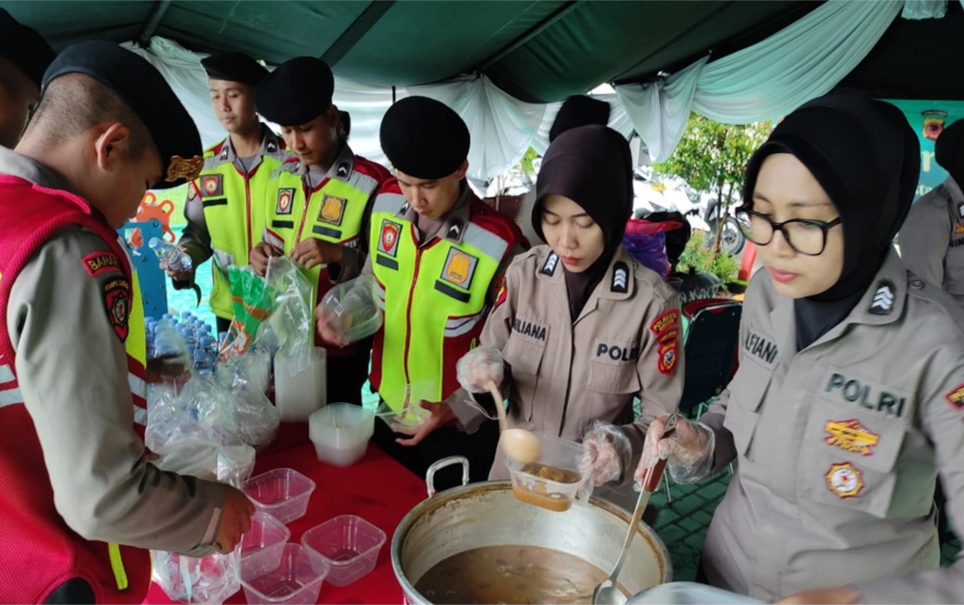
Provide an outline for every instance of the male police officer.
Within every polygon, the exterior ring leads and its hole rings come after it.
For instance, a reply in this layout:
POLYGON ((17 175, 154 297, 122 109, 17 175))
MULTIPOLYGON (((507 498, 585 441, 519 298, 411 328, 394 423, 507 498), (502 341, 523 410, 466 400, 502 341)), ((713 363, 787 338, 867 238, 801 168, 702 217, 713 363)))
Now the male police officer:
MULTIPOLYGON (((525 239, 511 220, 489 208, 474 195, 465 180, 470 139, 466 125, 454 111, 437 101, 423 97, 408 97, 394 104, 383 118, 380 134, 382 147, 395 169, 396 179, 387 183, 378 197, 371 218, 371 249, 364 271, 375 276, 385 304, 385 324, 375 337, 370 381, 391 409, 399 410, 405 402, 405 385, 426 382, 434 386, 424 397, 441 402, 459 387, 455 365, 459 358, 476 345, 486 317, 498 291, 499 284, 512 257, 523 250, 525 239)), ((473 480, 485 480, 493 460, 498 434, 495 422, 468 436, 450 425, 435 431, 417 444, 377 423, 374 440, 379 446, 422 477, 429 464, 449 454, 467 455, 473 480)), ((323 314, 319 313, 319 330, 325 340, 336 341, 323 314)))
MULTIPOLYGON (((266 191, 271 175, 289 156, 281 140, 259 121, 256 109, 256 88, 268 71, 250 57, 241 53, 231 52, 206 57, 201 62, 210 79, 211 107, 230 136, 206 151, 204 168, 199 178, 190 184, 184 213, 188 222, 179 244, 191 257, 195 267, 213 255, 213 285, 209 301, 217 320, 218 333, 227 330, 234 315, 228 275, 230 265, 248 265, 250 249, 260 240, 265 225, 267 208, 266 191)), ((176 281, 192 281, 191 273, 168 271, 176 281)))
POLYGON ((961 189, 964 182, 964 119, 944 129, 935 143, 935 156, 937 163, 950 174, 943 183, 916 201, 912 207, 899 234, 900 251, 903 262, 912 272, 946 291, 964 306, 964 194, 961 189))
POLYGON ((56 55, 51 47, 36 31, 17 22, 6 10, 0 9, 0 146, 14 147, 25 125, 31 109, 38 100, 41 81, 44 71, 56 55))
POLYGON ((46 71, 40 107, 15 151, 0 149, 0 322, 0 545, 0 602, 141 602, 150 582, 149 548, 201 556, 214 551, 231 552, 249 526, 253 507, 243 493, 229 486, 157 470, 134 428, 134 406, 127 375, 132 362, 123 345, 135 328, 128 320, 134 304, 129 263, 115 232, 134 214, 147 188, 168 188, 193 177, 202 165, 199 137, 189 116, 158 72, 146 60, 110 42, 84 42, 67 48, 46 71))
MULTIPOLYGON (((275 253, 286 254, 303 266, 316 292, 315 306, 332 287, 335 280, 344 281, 360 274, 369 250, 367 229, 376 192, 391 176, 385 167, 354 154, 347 142, 348 124, 342 123, 342 114, 332 102, 334 79, 329 66, 315 57, 297 57, 282 64, 263 81, 258 90, 258 103, 265 118, 280 125, 285 142, 296 156, 277 170, 268 189, 268 217, 265 239, 251 254, 253 268, 264 273, 268 256, 275 253)), ((345 348, 329 347, 327 353, 327 400, 361 404, 361 391, 368 375, 370 340, 345 348)))

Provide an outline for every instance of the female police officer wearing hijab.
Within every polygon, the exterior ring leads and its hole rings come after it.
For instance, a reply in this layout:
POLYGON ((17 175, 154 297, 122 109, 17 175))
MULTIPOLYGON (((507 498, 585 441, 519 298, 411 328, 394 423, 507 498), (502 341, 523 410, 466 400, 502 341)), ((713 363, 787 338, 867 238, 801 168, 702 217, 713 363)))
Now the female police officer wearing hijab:
POLYGON ((681 423, 673 437, 661 439, 663 418, 652 422, 637 476, 658 457, 666 458, 676 480, 690 483, 718 471, 737 457, 740 464, 710 526, 703 552, 702 565, 709 583, 768 601, 792 595, 786 602, 958 602, 964 591, 964 561, 942 570, 932 499, 938 471, 947 490, 951 519, 964 519, 964 355, 959 307, 944 293, 907 272, 891 244, 911 205, 919 171, 918 140, 899 110, 885 103, 842 94, 813 100, 787 116, 748 163, 740 217, 766 268, 750 282, 740 333, 739 370, 724 393, 698 423, 681 423))
MULTIPOLYGON (((616 479, 635 466, 629 462, 640 455, 647 426, 653 418, 676 409, 682 390, 682 362, 679 356, 679 308, 677 295, 657 274, 634 261, 621 243, 632 206, 632 172, 629 146, 620 134, 604 126, 592 125, 570 129, 554 140, 544 159, 537 185, 537 200, 531 215, 538 234, 548 245, 536 247, 516 259, 506 273, 506 280, 481 336, 482 346, 467 353, 459 362, 459 383, 473 392, 483 392, 488 381, 502 384, 509 400, 508 425, 584 442, 592 453, 586 461, 597 484, 616 479), (632 410, 636 396, 642 399, 642 413, 637 419, 632 410), (597 421, 612 423, 594 430, 597 421), (508 368, 503 379, 503 360, 508 368)), ((446 401, 466 431, 494 415, 460 389, 446 401)), ((507 478, 508 470, 498 457, 489 475, 491 479, 507 478)))

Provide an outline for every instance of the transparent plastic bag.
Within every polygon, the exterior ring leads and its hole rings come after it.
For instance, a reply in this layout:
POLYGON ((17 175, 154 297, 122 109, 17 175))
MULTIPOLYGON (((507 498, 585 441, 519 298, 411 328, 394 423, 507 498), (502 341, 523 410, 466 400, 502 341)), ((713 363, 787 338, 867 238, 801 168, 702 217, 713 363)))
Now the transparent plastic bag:
POLYGON ((378 295, 374 278, 370 275, 362 275, 356 278, 337 285, 326 293, 322 300, 321 304, 325 320, 332 331, 347 342, 355 342, 373 335, 381 328, 383 321, 383 305, 378 295))
MULTIPOLYGON (((151 551, 152 569, 152 580, 158 584, 171 599, 188 603, 222 603, 240 590, 240 558, 241 542, 233 551, 227 554, 214 554, 199 558, 195 558, 165 551, 151 551)), ((254 466, 255 452, 250 446, 220 448, 215 458, 213 471, 219 481, 239 488, 250 475, 254 466)), ((158 465, 165 470, 173 470, 166 467, 163 458, 158 465)))
POLYGON ((312 284, 297 265, 287 257, 277 257, 270 260, 264 279, 274 294, 273 309, 266 323, 265 333, 258 337, 268 339, 268 328, 277 349, 276 353, 289 361, 286 369, 291 377, 307 369, 311 364, 314 351, 314 308, 315 292, 312 284))

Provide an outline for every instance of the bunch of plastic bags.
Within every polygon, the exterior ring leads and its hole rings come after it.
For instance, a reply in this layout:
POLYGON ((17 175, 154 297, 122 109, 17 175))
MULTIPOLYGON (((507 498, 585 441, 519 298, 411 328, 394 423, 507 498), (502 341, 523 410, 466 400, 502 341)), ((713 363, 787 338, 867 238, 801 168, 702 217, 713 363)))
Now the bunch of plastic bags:
POLYGON ((634 259, 664 278, 671 272, 671 266, 666 253, 665 244, 665 232, 681 227, 679 223, 670 221, 655 223, 640 219, 630 219, 623 237, 623 245, 634 259))

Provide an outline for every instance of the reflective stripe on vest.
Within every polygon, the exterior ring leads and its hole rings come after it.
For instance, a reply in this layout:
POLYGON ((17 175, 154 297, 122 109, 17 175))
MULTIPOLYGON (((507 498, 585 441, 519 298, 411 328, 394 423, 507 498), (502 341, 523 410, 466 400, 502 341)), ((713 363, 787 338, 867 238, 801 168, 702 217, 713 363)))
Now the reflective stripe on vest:
POLYGON ((402 196, 384 193, 377 199, 372 217, 371 248, 373 270, 379 286, 379 296, 385 303, 384 330, 376 340, 373 362, 373 375, 379 394, 395 410, 403 404, 404 386, 411 383, 432 382, 435 396, 441 401, 457 387, 454 363, 471 348, 484 323, 487 293, 510 243, 473 223, 469 223, 459 244, 442 238, 423 248, 418 247, 412 224, 395 214, 404 203, 402 196))
MULTIPOLYGON (((303 240, 314 238, 333 243, 350 246, 356 245, 363 226, 368 201, 379 184, 375 179, 356 170, 347 181, 333 178, 326 179, 319 187, 312 191, 307 199, 302 177, 286 168, 278 170, 269 191, 268 225, 265 232, 276 245, 279 238, 284 253, 288 254, 303 240)), ((320 282, 320 278, 327 265, 321 264, 307 271, 307 277, 316 287, 317 301, 321 300, 330 287, 327 278, 320 282)))
POLYGON ((23 402, 22 394, 18 386, 13 372, 11 368, 7 363, 0 366, 0 407, 23 402))
POLYGON ((217 251, 218 263, 212 263, 213 284, 208 303, 216 315, 223 318, 234 317, 227 271, 231 264, 247 265, 249 250, 258 242, 266 223, 267 195, 272 174, 288 156, 284 151, 263 155, 251 174, 242 174, 231 161, 223 160, 213 154, 227 142, 222 143, 206 151, 204 168, 194 186, 200 196, 206 224, 211 240, 211 247, 217 251))

